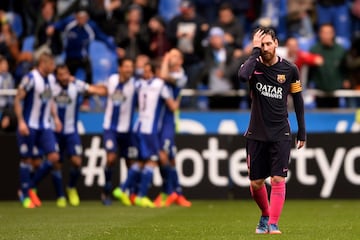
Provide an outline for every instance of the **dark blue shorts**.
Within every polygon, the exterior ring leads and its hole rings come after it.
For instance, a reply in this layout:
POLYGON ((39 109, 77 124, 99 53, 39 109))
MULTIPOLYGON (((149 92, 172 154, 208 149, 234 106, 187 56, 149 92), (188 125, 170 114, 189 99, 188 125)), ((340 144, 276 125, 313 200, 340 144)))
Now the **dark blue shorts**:
POLYGON ((251 139, 247 139, 246 149, 247 153, 247 163, 249 171, 249 176, 250 180, 265 179, 270 176, 280 176, 285 177, 287 176, 289 160, 290 156, 291 144, 291 140, 286 140, 275 142, 267 142, 259 141, 251 139))
POLYGON ((59 144, 60 154, 61 154, 60 161, 63 162, 64 156, 64 155, 71 156, 81 156, 82 154, 82 146, 80 137, 77 133, 65 134, 60 133, 56 133, 56 138, 59 144))
POLYGON ((159 142, 161 150, 165 151, 167 153, 170 160, 175 159, 176 152, 175 137, 175 129, 174 124, 165 124, 159 134, 159 142))
POLYGON ((103 139, 105 150, 108 152, 115 152, 119 154, 119 157, 123 157, 126 159, 136 159, 137 157, 137 153, 133 149, 135 145, 134 141, 134 137, 132 133, 119 133, 115 131, 111 130, 105 130, 103 134, 103 139))
POLYGON ((23 158, 34 158, 39 157, 43 154, 47 154, 60 151, 54 134, 54 132, 50 129, 43 129, 41 130, 29 128, 30 134, 27 136, 22 136, 17 131, 17 139, 20 155, 23 158))
POLYGON ((139 155, 139 160, 147 161, 148 160, 158 161, 159 159, 158 154, 159 156, 160 147, 159 142, 159 138, 158 134, 147 134, 137 133, 135 134, 136 138, 136 147, 138 151, 139 155))

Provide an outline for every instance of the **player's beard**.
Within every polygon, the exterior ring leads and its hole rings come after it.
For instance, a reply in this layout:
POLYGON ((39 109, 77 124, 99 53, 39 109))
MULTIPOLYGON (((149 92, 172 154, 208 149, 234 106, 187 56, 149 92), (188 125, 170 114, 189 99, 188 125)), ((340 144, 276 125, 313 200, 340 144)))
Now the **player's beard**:
POLYGON ((270 63, 275 56, 275 49, 272 51, 270 51, 262 52, 261 57, 263 61, 263 62, 268 63, 270 63))

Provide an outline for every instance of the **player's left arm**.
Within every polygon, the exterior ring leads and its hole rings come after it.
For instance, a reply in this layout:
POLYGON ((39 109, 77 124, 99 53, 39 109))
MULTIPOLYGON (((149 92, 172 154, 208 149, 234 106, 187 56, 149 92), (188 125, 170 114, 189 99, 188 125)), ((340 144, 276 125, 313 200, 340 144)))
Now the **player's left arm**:
POLYGON ((173 112, 177 111, 179 108, 179 101, 178 99, 176 100, 170 97, 171 98, 167 98, 165 101, 166 104, 169 109, 173 112))
POLYGON ((169 89, 165 84, 162 88, 161 93, 161 97, 164 99, 165 103, 169 109, 173 112, 177 111, 179 108, 180 103, 180 99, 177 99, 175 100, 172 95, 170 90, 169 89))
POLYGON ((296 116, 298 125, 297 142, 297 147, 298 149, 302 148, 305 144, 306 136, 305 124, 304 111, 304 103, 302 93, 302 88, 301 81, 299 80, 299 76, 298 71, 295 67, 295 72, 294 76, 296 80, 291 83, 291 86, 290 91, 292 95, 293 99, 296 116))
POLYGON ((51 114, 54 121, 55 128, 55 132, 61 132, 63 125, 58 115, 57 110, 57 104, 52 100, 50 104, 51 104, 51 114))

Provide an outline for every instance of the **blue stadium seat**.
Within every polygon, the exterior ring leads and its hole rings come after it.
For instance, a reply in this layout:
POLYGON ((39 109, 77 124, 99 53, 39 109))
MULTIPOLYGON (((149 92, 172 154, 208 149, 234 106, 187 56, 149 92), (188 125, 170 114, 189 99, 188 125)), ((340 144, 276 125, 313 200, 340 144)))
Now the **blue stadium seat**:
POLYGON ((27 52, 33 52, 34 48, 34 45, 35 37, 32 35, 25 37, 23 41, 23 42, 22 50, 20 51, 27 52))
POLYGON ((89 56, 90 54, 90 59, 92 64, 93 76, 93 83, 95 84, 102 81, 106 80, 110 74, 116 72, 117 61, 115 60, 117 59, 116 54, 110 51, 105 44, 99 41, 93 41, 90 45, 89 56))
POLYGON ((23 33, 24 29, 23 28, 22 19, 20 15, 16 13, 12 12, 8 12, 6 15, 6 16, 9 21, 11 25, 12 30, 14 31, 17 37, 20 37, 23 33))
POLYGON ((309 51, 310 49, 317 41, 316 37, 310 38, 298 37, 297 40, 298 40, 299 48, 304 51, 309 51))

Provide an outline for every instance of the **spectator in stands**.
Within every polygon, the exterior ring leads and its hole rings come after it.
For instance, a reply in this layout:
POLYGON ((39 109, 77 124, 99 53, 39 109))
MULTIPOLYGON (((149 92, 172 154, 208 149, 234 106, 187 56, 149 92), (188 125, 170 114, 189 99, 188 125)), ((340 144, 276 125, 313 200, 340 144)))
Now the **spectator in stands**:
POLYGON ((286 40, 287 35, 287 31, 286 20, 288 12, 287 11, 287 0, 265 0, 267 1, 262 1, 261 5, 261 9, 260 16, 255 23, 256 26, 266 26, 274 28, 276 30, 279 42, 282 43, 286 40))
POLYGON ((319 27, 323 25, 329 23, 333 25, 335 30, 336 41, 345 48, 347 48, 350 46, 351 38, 351 32, 350 13, 348 5, 348 0, 316 0, 317 23, 319 27))
POLYGON ((221 1, 219 0, 193 0, 195 4, 196 8, 197 14, 203 18, 206 19, 209 24, 213 24, 216 21, 219 5, 221 1))
POLYGON ((166 24, 163 19, 159 16, 155 16, 150 19, 148 26, 149 26, 150 34, 150 57, 154 58, 155 59, 159 59, 163 57, 165 53, 171 49, 171 44, 167 37, 166 32, 166 24))
POLYGON ((215 24, 215 26, 221 27, 224 32, 224 39, 226 44, 231 46, 234 50, 236 50, 237 57, 241 57, 243 53, 242 52, 244 33, 242 25, 238 22, 238 20, 235 16, 232 9, 232 5, 228 4, 229 3, 225 3, 220 6, 218 13, 218 19, 215 24))
POLYGON ((205 51, 205 66, 203 70, 202 78, 207 82, 208 88, 218 94, 210 98, 209 107, 213 109, 220 109, 239 108, 239 97, 232 97, 220 96, 224 93, 235 88, 237 80, 236 75, 239 64, 239 58, 234 57, 234 49, 229 45, 225 45, 225 33, 220 27, 212 27, 209 32, 209 44, 205 51))
MULTIPOLYGON (((324 61, 323 65, 312 68, 310 72, 310 79, 315 85, 316 89, 324 91, 328 93, 342 88, 349 88, 350 86, 349 81, 345 80, 344 58, 346 51, 343 47, 335 42, 335 32, 334 27, 330 24, 325 24, 320 27, 319 32, 319 41, 309 50, 313 53, 321 55, 323 57, 324 61)), ((317 107, 323 108, 324 107, 339 107, 339 97, 317 97, 316 100, 317 107)))
MULTIPOLYGON (((292 62, 297 66, 299 70, 301 76, 301 71, 305 65, 310 66, 322 66, 324 62, 324 58, 319 54, 315 54, 310 52, 304 51, 300 49, 299 48, 298 40, 294 37, 290 37, 286 40, 285 47, 285 53, 280 57, 283 57, 291 62, 292 62)), ((306 86, 306 78, 304 78, 302 82, 302 86, 306 86)))
POLYGON ((6 12, 0 8, 0 21, 8 21, 11 26, 11 27, 18 38, 21 38, 24 32, 22 20, 21 16, 17 13, 12 11, 8 11, 6 12))
POLYGON ((151 18, 157 14, 157 10, 158 0, 132 0, 132 4, 138 5, 141 8, 142 12, 142 19, 144 23, 148 23, 151 18))
POLYGON ((88 8, 90 0, 56 0, 56 7, 59 20, 60 19, 65 18, 71 15, 75 12, 80 8, 88 8))
MULTIPOLYGON (((13 107, 13 101, 14 97, 12 96, 0 96, 0 110, 2 111, 0 121, 0 131, 3 132, 15 132, 17 128, 17 120, 13 107)), ((7 60, 5 57, 0 55, 0 89, 13 89, 15 88, 15 84, 14 80, 12 76, 9 72, 9 68, 7 60)))
POLYGON ((89 9, 91 18, 95 21, 105 34, 115 37, 115 33, 114 28, 119 24, 120 24, 123 19, 123 12, 121 8, 122 4, 122 0, 97 0, 93 1, 89 1, 89 9))
POLYGON ((35 32, 35 38, 34 47, 35 51, 40 48, 47 48, 55 56, 60 56, 63 50, 63 45, 61 36, 61 32, 55 30, 51 36, 48 36, 46 32, 47 28, 56 22, 56 8, 54 0, 45 0, 42 4, 41 8, 41 12, 36 23, 35 32))
POLYGON ((179 7, 181 0, 159 0, 158 7, 158 12, 159 14, 167 23, 181 12, 179 12, 179 7))
POLYGON ((21 1, 22 15, 23 20, 24 24, 24 36, 26 36, 33 35, 35 31, 35 25, 39 15, 39 12, 41 12, 42 0, 28 0, 24 1, 21 1))
POLYGON ((29 64, 22 64, 25 63, 32 63, 33 58, 32 53, 28 52, 24 52, 20 51, 20 43, 19 39, 16 35, 6 17, 1 19, 0 26, 0 54, 4 56, 7 60, 9 65, 9 70, 12 74, 15 79, 16 85, 26 72, 27 73, 30 69, 29 64))
POLYGON ((299 41, 301 49, 308 50, 314 42, 316 38, 315 28, 315 20, 313 20, 315 13, 315 8, 312 0, 288 0, 288 13, 287 20, 288 36, 296 37, 299 41))
MULTIPOLYGON (((9 71, 9 65, 7 60, 4 56, 0 55, 0 89, 13 89, 15 88, 15 84, 14 79, 10 72, 9 71)), ((14 97, 9 95, 0 95, 0 110, 3 110, 7 108, 12 108, 13 104, 13 101, 14 97)))
POLYGON ((353 0, 351 6, 351 27, 352 37, 359 37, 360 35, 360 0, 353 0))
POLYGON ((168 36, 173 46, 177 48, 183 53, 184 59, 184 65, 185 71, 189 79, 187 87, 195 89, 198 84, 198 78, 200 73, 203 66, 203 60, 202 62, 203 52, 203 47, 201 46, 201 42, 206 35, 209 28, 209 24, 205 22, 205 20, 197 15, 194 3, 189 0, 182 0, 180 4, 180 14, 176 16, 169 22, 168 31, 168 36))
MULTIPOLYGON (((108 48, 115 52, 116 52, 116 46, 113 41, 99 29, 95 22, 89 19, 87 9, 79 8, 75 15, 70 16, 55 23, 47 28, 47 33, 50 37, 54 34, 55 30, 59 31, 63 31, 63 35, 65 40, 65 46, 64 46, 66 57, 65 62, 69 69, 72 75, 76 76, 78 70, 84 70, 86 75, 86 82, 90 84, 92 83, 92 68, 89 56, 89 48, 91 41, 96 40, 104 42, 108 48)), ((90 108, 89 96, 85 95, 80 110, 89 112, 90 108)))
POLYGON ((236 0, 224 0, 220 2, 222 3, 226 3, 232 6, 232 10, 237 20, 242 26, 244 30, 244 32, 246 32, 251 29, 250 28, 251 22, 255 20, 259 16, 260 12, 260 8, 258 7, 262 4, 261 3, 262 0, 244 0, 240 1, 236 0))
POLYGON ((137 55, 142 54, 149 54, 149 34, 147 26, 142 19, 142 11, 140 6, 136 5, 131 5, 128 10, 126 22, 124 24, 120 24, 116 30, 116 34, 115 39, 116 43, 119 48, 118 54, 120 58, 124 58, 124 57, 128 58, 135 59, 137 55))
MULTIPOLYGON (((360 90, 360 36, 359 36, 353 40, 350 49, 347 51, 346 56, 346 67, 349 78, 349 80, 351 84, 351 88, 355 90, 360 90)), ((350 98, 348 99, 349 107, 360 107, 360 98, 350 98)))
POLYGON ((3 18, 1 22, 0 29, 0 54, 4 56, 7 60, 9 64, 10 70, 10 71, 14 71, 14 70, 16 66, 17 59, 20 53, 19 47, 19 43, 18 39, 16 35, 13 31, 10 24, 9 23, 6 18, 3 18))
MULTIPOLYGON (((299 46, 298 39, 294 37, 289 37, 286 41, 284 47, 277 47, 277 53, 280 57, 284 58, 289 61, 294 63, 299 69, 299 76, 303 87, 303 91, 304 103, 307 108, 315 108, 315 99, 314 95, 306 91, 308 79, 308 73, 309 67, 314 66, 319 66, 323 65, 324 61, 323 57, 321 55, 312 53, 307 51, 301 50, 299 46)), ((288 98, 288 106, 292 108, 292 98, 288 98)))

